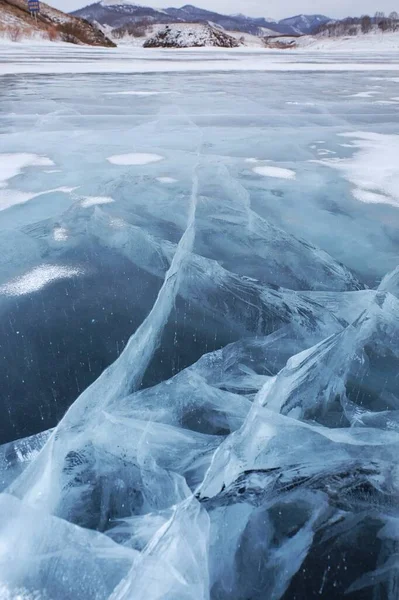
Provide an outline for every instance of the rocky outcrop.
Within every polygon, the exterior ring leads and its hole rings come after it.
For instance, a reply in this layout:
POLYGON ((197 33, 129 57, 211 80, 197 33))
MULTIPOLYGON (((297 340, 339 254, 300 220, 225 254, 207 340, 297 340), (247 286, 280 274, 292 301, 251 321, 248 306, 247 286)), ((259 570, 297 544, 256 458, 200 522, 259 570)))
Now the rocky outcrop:
POLYGON ((222 30, 205 23, 187 23, 183 24, 172 24, 166 26, 145 42, 144 47, 149 48, 176 48, 203 47, 207 46, 214 47, 234 48, 240 45, 238 40, 222 31, 222 30))
POLYGON ((295 49, 297 46, 298 37, 290 36, 266 36, 264 40, 265 47, 273 49, 283 49, 281 50, 290 49, 295 49))

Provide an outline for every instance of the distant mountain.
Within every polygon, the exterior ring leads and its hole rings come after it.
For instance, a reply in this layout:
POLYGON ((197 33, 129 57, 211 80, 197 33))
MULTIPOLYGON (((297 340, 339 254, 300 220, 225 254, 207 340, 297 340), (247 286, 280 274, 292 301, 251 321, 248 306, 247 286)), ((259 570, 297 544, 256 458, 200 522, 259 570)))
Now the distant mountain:
POLYGON ((113 28, 120 28, 132 22, 141 22, 146 21, 156 23, 168 23, 175 22, 175 19, 166 12, 161 10, 154 9, 150 7, 137 5, 130 2, 119 0, 101 0, 101 1, 91 4, 81 9, 72 12, 71 14, 87 20, 91 22, 96 22, 102 25, 107 25, 113 28))
POLYGON ((252 34, 259 34, 262 27, 274 30, 270 25, 276 25, 264 19, 255 19, 241 15, 225 15, 215 12, 203 9, 191 5, 187 5, 180 8, 168 8, 164 10, 178 21, 189 22, 209 22, 217 24, 227 30, 236 31, 240 31, 252 34))
POLYGON ((193 5, 186 5, 180 8, 167 8, 163 10, 135 4, 128 0, 102 0, 73 12, 73 15, 114 28, 123 27, 132 22, 148 22, 164 24, 173 23, 210 23, 215 24, 227 30, 259 35, 273 33, 290 35, 309 34, 322 24, 329 22, 329 18, 322 15, 300 15, 277 22, 269 19, 249 17, 241 14, 233 15, 225 15, 212 11, 199 8, 193 5))
POLYGON ((305 15, 301 14, 293 17, 284 19, 279 21, 279 25, 283 27, 287 27, 291 29, 298 34, 308 34, 313 32, 322 25, 332 20, 323 15, 305 15))

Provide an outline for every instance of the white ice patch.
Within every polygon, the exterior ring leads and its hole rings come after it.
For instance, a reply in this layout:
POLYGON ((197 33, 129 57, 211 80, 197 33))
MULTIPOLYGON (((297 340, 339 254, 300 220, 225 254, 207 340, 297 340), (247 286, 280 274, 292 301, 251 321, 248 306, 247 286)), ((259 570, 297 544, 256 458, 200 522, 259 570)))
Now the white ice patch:
POLYGON ((296 178, 296 173, 292 170, 278 167, 268 166, 259 166, 252 169, 257 174, 266 177, 278 178, 283 179, 292 180, 296 178))
POLYGON ((58 242, 62 242, 67 241, 69 237, 68 232, 65 228, 60 227, 56 228, 55 228, 53 232, 53 236, 54 240, 58 242))
POLYGON ((54 166, 54 163, 48 158, 34 154, 24 153, 8 153, 4 154, 0 154, 0 187, 6 187, 8 180, 20 174, 24 168, 31 167, 43 167, 54 166))
POLYGON ((336 153, 336 152, 331 150, 325 149, 320 149, 316 151, 320 156, 335 155, 336 153))
POLYGON ((44 264, 21 276, 1 286, 0 287, 0 294, 8 296, 19 296, 36 292, 59 279, 67 279, 82 275, 83 271, 78 268, 74 268, 57 265, 48 265, 44 264))
POLYGON ((109 157, 107 160, 112 164, 126 166, 130 165, 133 166, 144 165, 153 163, 158 162, 165 158, 157 154, 139 153, 131 153, 129 154, 117 155, 109 157))
POLYGON ((254 158, 249 158, 245 159, 245 161, 246 163, 255 164, 261 161, 258 160, 260 159, 254 158))
POLYGON ((398 105, 398 101, 392 100, 381 100, 379 101, 375 101, 374 104, 383 105, 398 105))
POLYGON ((385 81, 383 82, 389 81, 399 83, 399 78, 397 77, 370 77, 367 79, 374 81, 385 81))
POLYGON ((133 96, 140 96, 147 97, 145 96, 167 95, 172 94, 175 92, 165 91, 123 91, 119 92, 111 92, 106 95, 113 96, 124 96, 124 95, 128 96, 132 95, 133 96))
POLYGON ((4 584, 0 584, 0 598, 3 600, 40 600, 40 596, 34 592, 33 595, 30 591, 23 588, 18 588, 17 593, 15 588, 10 589, 9 587, 4 584))
POLYGON ((353 194, 358 200, 368 203, 385 203, 399 208, 399 135, 393 135, 365 132, 342 133, 340 137, 352 138, 353 148, 357 149, 353 157, 339 160, 327 159, 319 162, 341 172, 345 178, 355 186, 353 194))
POLYGON ((364 91, 352 95, 348 97, 357 98, 371 98, 373 95, 380 94, 380 92, 376 91, 364 91))
POLYGON ((306 102, 290 101, 286 101, 287 106, 288 105, 303 106, 316 106, 316 103, 310 102, 306 102))
POLYGON ((384 195, 369 191, 364 190, 356 188, 352 191, 352 195, 358 200, 365 203, 372 204, 379 204, 383 203, 392 204, 393 206, 397 206, 397 203, 392 202, 390 198, 384 195))
POLYGON ((0 189, 0 211, 5 210, 15 205, 23 204, 36 197, 37 195, 36 193, 22 192, 17 190, 5 189, 0 189))
POLYGON ((126 227, 128 225, 127 224, 123 219, 119 218, 111 218, 109 222, 110 226, 111 227, 115 229, 122 229, 126 227))
POLYGON ((176 182, 178 181, 174 178, 170 177, 159 177, 155 179, 157 180, 157 181, 164 184, 171 184, 176 182))
POLYGON ((82 208, 87 208, 98 205, 103 205, 112 203, 116 202, 110 197, 86 197, 81 203, 82 208))

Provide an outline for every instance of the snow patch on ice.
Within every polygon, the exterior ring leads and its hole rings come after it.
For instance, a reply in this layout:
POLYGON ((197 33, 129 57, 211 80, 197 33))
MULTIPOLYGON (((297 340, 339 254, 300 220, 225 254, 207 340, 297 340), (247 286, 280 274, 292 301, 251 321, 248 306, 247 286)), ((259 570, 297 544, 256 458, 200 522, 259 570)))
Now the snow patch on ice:
POLYGON ((393 100, 381 100, 379 101, 375 101, 374 104, 385 105, 398 105, 398 102, 393 100))
POLYGON ((77 187, 61 187, 43 191, 39 192, 25 192, 16 190, 8 189, 1 189, 0 185, 0 211, 5 210, 19 204, 23 204, 35 198, 40 196, 58 192, 68 194, 74 191, 77 187))
POLYGON ((317 152, 320 156, 335 155, 336 153, 336 152, 331 150, 325 149, 318 149, 317 152))
POLYGON ((355 187, 353 194, 358 200, 368 203, 385 203, 399 208, 399 166, 397 158, 399 154, 399 135, 393 135, 368 132, 351 132, 340 134, 341 137, 352 139, 352 147, 358 150, 353 157, 345 159, 327 159, 320 161, 320 163, 340 171, 348 181, 352 183, 355 187))
POLYGON ((125 228, 127 224, 126 223, 123 219, 119 218, 111 218, 109 222, 110 227, 114 228, 115 229, 121 229, 125 228))
POLYGON ((84 199, 81 203, 82 208, 87 208, 98 205, 110 204, 116 202, 110 197, 91 197, 89 196, 84 199))
POLYGON ((111 164, 126 166, 136 166, 149 164, 161 161, 165 158, 157 154, 141 153, 131 153, 125 154, 112 156, 107 159, 111 164))
POLYGON ((278 178, 283 179, 292 180, 296 178, 296 173, 292 170, 284 168, 271 166, 259 166, 252 169, 257 174, 266 177, 278 178))
POLYGON ((303 106, 316 106, 316 103, 310 102, 306 102, 290 101, 286 101, 287 106, 288 105, 303 106))
POLYGON ((144 96, 142 97, 161 95, 168 95, 173 94, 178 92, 164 91, 122 91, 118 92, 110 92, 105 95, 114 96, 124 96, 124 95, 128 96, 132 95, 133 96, 144 96))
POLYGON ((177 182, 177 179, 170 177, 157 177, 156 180, 161 183, 166 184, 171 184, 177 182))
POLYGON ((370 204, 375 204, 373 203, 379 204, 383 203, 392 204, 393 206, 397 206, 397 203, 393 202, 390 198, 385 195, 365 190, 357 188, 352 191, 352 195, 358 200, 362 202, 370 204))
POLYGON ((62 242, 67 241, 69 237, 68 232, 65 228, 60 227, 56 227, 53 232, 53 236, 54 240, 58 242, 62 242))
POLYGON ((48 158, 34 154, 24 153, 8 153, 4 154, 0 154, 0 187, 6 187, 8 180, 20 174, 24 168, 31 167, 41 167, 52 166, 55 164, 48 158))
POLYGON ((374 95, 377 95, 381 93, 377 91, 364 91, 354 94, 353 94, 348 97, 357 98, 370 98, 374 95))
POLYGON ((15 205, 22 204, 27 202, 38 195, 35 193, 31 193, 8 189, 0 189, 0 211, 5 210, 15 205))
POLYGON ((27 590, 22 588, 18 588, 17 595, 15 594, 16 590, 15 589, 11 589, 7 586, 1 583, 0 588, 0 598, 3 600, 40 600, 40 596, 39 593, 32 593, 27 590))
POLYGON ((0 287, 0 294, 8 296, 19 296, 36 292, 59 279, 67 279, 79 276, 83 274, 82 270, 78 268, 74 268, 57 265, 48 265, 44 264, 36 268, 31 271, 1 286, 0 287))

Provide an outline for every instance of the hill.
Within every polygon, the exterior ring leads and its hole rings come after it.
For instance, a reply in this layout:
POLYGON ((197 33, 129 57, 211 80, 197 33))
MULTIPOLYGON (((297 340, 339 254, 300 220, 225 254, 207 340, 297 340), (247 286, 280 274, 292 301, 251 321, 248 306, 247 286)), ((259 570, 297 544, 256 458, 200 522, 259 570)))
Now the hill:
POLYGON ((183 23, 177 24, 167 25, 144 43, 144 47, 149 48, 161 47, 170 48, 205 47, 205 46, 216 47, 234 48, 239 46, 239 42, 233 37, 227 34, 221 29, 213 27, 206 23, 183 23))
POLYGON ((54 41, 62 41, 77 44, 85 44, 95 46, 112 47, 116 45, 110 40, 93 24, 83 19, 63 12, 41 2, 41 10, 36 19, 32 18, 27 8, 26 0, 0 0, 0 35, 7 37, 13 41, 18 41, 25 37, 39 37, 54 41))

